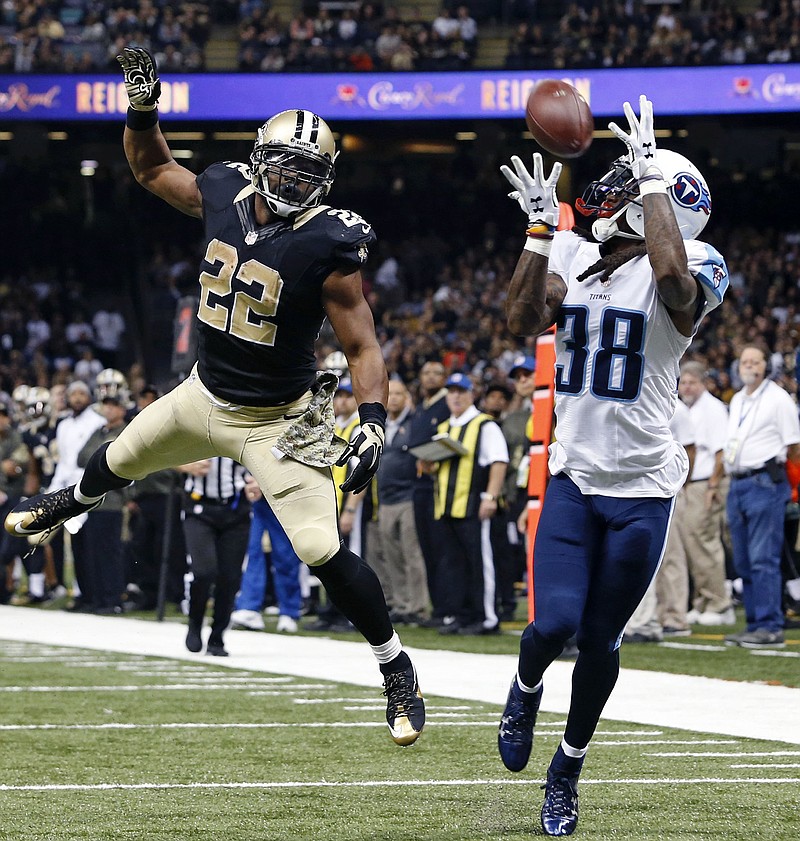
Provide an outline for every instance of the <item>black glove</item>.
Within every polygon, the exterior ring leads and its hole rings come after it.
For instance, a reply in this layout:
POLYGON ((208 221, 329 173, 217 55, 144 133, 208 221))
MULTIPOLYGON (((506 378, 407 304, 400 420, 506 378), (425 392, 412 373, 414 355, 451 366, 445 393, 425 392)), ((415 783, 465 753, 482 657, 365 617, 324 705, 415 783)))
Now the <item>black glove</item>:
POLYGON ((353 457, 358 458, 358 463, 347 478, 340 486, 341 491, 357 493, 365 489, 378 469, 384 445, 384 433, 386 409, 379 403, 361 404, 359 411, 361 426, 359 433, 336 462, 337 466, 343 466, 353 457))
POLYGON ((157 106, 161 91, 161 86, 154 57, 145 49, 128 47, 124 49, 122 54, 115 57, 123 69, 125 84, 131 108, 138 111, 153 111, 157 106))

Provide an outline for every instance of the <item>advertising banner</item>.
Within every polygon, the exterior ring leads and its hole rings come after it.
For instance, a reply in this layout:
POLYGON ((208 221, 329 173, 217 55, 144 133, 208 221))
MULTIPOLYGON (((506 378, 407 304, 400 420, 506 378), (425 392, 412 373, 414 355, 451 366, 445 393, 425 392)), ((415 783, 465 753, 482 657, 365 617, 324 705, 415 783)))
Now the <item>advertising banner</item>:
MULTIPOLYGON (((640 92, 650 96, 659 115, 775 113, 800 111, 800 64, 689 68, 648 68, 577 71, 567 74, 550 71, 474 71, 461 73, 269 74, 195 74, 163 76, 160 112, 164 120, 252 120, 258 123, 277 111, 299 107, 312 110, 329 120, 466 119, 522 117, 528 92, 540 79, 558 77, 570 82, 586 97, 596 117, 620 116, 622 101, 637 102, 640 92)), ((108 75, 0 75, 0 122, 22 120, 118 120, 127 109, 127 98, 121 76, 108 75)))

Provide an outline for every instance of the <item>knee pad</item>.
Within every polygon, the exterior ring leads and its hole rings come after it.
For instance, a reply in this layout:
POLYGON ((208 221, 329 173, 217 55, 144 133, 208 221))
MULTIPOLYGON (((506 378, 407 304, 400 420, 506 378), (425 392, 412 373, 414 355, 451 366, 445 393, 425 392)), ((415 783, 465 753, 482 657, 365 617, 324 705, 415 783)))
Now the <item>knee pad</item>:
POLYGON ((301 561, 311 567, 318 566, 330 560, 339 551, 340 543, 338 534, 331 534, 328 530, 312 525, 303 527, 294 534, 291 540, 295 552, 301 561))

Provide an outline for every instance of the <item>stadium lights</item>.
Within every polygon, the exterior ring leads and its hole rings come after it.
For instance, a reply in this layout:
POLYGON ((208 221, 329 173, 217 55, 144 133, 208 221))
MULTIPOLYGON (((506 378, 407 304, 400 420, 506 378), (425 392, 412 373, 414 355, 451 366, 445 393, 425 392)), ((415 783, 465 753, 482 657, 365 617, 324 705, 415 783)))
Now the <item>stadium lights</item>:
POLYGON ((80 174, 87 177, 94 176, 97 168, 99 166, 98 161, 94 160, 90 160, 82 160, 80 166, 80 174))
POLYGON ((220 131, 212 133, 212 139, 218 141, 234 141, 245 140, 254 141, 256 138, 256 131, 220 131))
POLYGON ((67 132, 63 131, 49 131, 47 135, 48 140, 55 141, 63 141, 68 140, 68 136, 67 132))
POLYGON ((178 160, 183 159, 191 159, 195 153, 191 150, 187 149, 175 149, 171 151, 171 153, 174 159, 178 160))
POLYGON ((166 140, 185 141, 201 141, 205 139, 205 133, 200 131, 167 131, 163 133, 166 140))
POLYGON ((473 131, 460 131, 455 133, 455 139, 458 141, 473 141, 477 139, 477 133, 473 131))
POLYGON ((8 141, 13 140, 14 135, 13 132, 4 131, 0 131, 0 141, 8 141))

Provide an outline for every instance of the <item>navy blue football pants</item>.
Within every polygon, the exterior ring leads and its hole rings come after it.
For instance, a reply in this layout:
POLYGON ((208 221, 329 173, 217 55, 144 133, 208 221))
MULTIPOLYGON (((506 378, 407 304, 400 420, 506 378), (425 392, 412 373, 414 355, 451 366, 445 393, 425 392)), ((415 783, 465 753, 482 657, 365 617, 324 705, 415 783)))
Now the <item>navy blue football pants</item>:
POLYGON ((664 550, 673 504, 672 498, 625 498, 583 494, 566 474, 558 474, 549 483, 536 536, 533 573, 534 621, 525 629, 520 644, 519 675, 525 686, 537 686, 549 664, 560 654, 566 641, 576 634, 579 653, 573 673, 572 699, 565 735, 566 742, 577 749, 587 746, 619 673, 618 651, 625 625, 640 602, 659 565, 664 550))

